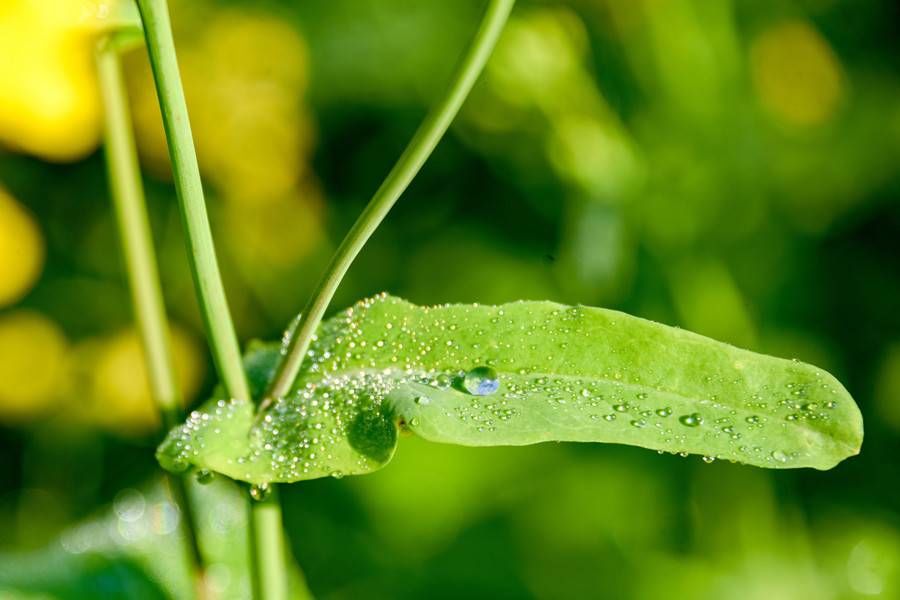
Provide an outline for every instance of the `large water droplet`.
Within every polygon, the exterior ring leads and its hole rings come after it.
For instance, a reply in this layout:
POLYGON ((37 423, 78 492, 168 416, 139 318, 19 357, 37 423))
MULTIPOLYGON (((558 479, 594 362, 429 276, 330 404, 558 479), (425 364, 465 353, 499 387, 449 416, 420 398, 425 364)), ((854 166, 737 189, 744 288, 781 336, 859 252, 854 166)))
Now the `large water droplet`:
POLYGON ((266 499, 271 493, 271 486, 267 483, 261 483, 259 484, 253 484, 250 489, 250 494, 252 499, 256 501, 262 501, 266 499))
POLYGON ((788 461, 788 456, 783 451, 778 450, 771 452, 771 458, 779 462, 784 463, 788 461))
POLYGON ((212 482, 215 478, 215 474, 211 471, 207 469, 201 469, 196 472, 196 481, 200 484, 206 485, 212 482))
POLYGON ((685 415, 679 417, 679 422, 683 425, 689 427, 696 427, 702 424, 703 420, 699 413, 691 413, 693 414, 685 415))
POLYGON ((462 383, 465 390, 472 395, 481 396, 486 396, 495 393, 498 389, 500 384, 497 373, 493 368, 486 366, 479 366, 468 371, 465 375, 462 383))

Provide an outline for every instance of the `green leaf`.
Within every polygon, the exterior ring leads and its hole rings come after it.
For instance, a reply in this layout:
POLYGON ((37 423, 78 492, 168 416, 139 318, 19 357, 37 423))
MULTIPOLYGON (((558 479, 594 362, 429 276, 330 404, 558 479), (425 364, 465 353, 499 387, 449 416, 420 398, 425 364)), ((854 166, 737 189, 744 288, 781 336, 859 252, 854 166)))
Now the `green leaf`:
MULTIPOLYGON (((262 419, 255 419, 253 403, 214 399, 193 414, 185 425, 172 431, 157 453, 167 469, 178 470, 194 465, 253 483, 297 480, 371 472, 389 461, 397 444, 398 430, 405 429, 431 441, 475 446, 520 445, 554 440, 629 444, 668 452, 696 454, 772 468, 812 467, 826 470, 860 450, 863 420, 851 396, 835 378, 815 366, 749 352, 695 334, 610 310, 525 301, 499 306, 459 305, 420 307, 383 294, 357 304, 322 325, 290 395, 277 401, 262 419)), ((256 396, 263 392, 280 356, 277 345, 255 345, 244 360, 256 396)))

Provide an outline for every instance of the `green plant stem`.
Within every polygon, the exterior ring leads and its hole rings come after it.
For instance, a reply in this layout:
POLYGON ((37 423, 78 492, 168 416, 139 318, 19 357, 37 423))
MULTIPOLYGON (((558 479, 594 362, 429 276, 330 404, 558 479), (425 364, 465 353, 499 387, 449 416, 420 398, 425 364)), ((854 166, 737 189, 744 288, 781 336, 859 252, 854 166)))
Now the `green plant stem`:
MULTIPOLYGON (((104 106, 104 147, 115 216, 120 236, 135 318, 142 343, 152 397, 158 406, 166 429, 173 427, 181 420, 180 399, 172 365, 167 323, 140 175, 130 115, 118 49, 109 37, 98 45, 96 57, 99 86, 104 106)), ((181 478, 169 475, 171 497, 181 512, 183 527, 195 573, 202 580, 202 560, 185 482, 181 478)))
MULTIPOLYGON (((179 202, 186 231, 193 277, 207 333, 217 369, 226 392, 231 397, 248 402, 251 398, 217 262, 203 194, 201 179, 192 136, 186 103, 178 68, 172 31, 166 0, 138 0, 151 65, 159 98, 179 202)), ((254 567, 251 574, 255 589, 260 591, 266 600, 280 600, 286 597, 286 575, 283 534, 277 493, 274 489, 272 498, 263 506, 257 506, 250 500, 252 521, 256 521, 258 511, 261 523, 251 529, 251 550, 254 567), (281 552, 273 552, 272 548, 282 548, 281 552)))
POLYGON ((344 239, 302 313, 279 367, 259 408, 260 415, 278 398, 288 393, 298 373, 316 330, 341 281, 358 254, 433 151, 459 110, 487 61, 511 11, 515 0, 490 0, 480 26, 453 77, 445 95, 430 111, 397 162, 344 239))
POLYGON ((243 369, 240 352, 222 282, 207 214, 200 174, 189 121, 186 102, 178 68, 168 8, 166 0, 138 0, 150 60, 158 95, 172 165, 175 184, 187 238, 191 268, 205 327, 218 373, 228 396, 240 400, 250 400, 249 390, 243 369))
MULTIPOLYGON (((260 575, 254 579, 254 597, 266 600, 287 598, 287 579, 282 569, 285 559, 285 548, 282 534, 282 516, 277 486, 272 485, 267 497, 262 500, 251 502, 249 514, 250 530, 250 541, 254 568, 260 575)), ((301 597, 306 598, 312 597, 304 588, 301 597)))

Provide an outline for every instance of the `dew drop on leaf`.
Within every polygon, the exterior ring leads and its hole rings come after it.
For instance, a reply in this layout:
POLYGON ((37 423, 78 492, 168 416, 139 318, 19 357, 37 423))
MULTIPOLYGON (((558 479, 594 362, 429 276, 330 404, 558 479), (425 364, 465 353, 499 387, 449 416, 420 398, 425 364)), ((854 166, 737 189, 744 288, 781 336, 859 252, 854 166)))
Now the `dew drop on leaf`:
POLYGON ((207 469, 199 469, 196 474, 196 481, 200 484, 205 485, 210 483, 215 479, 215 474, 211 471, 207 469))
POLYGON ((656 414, 661 417, 667 417, 671 415, 672 413, 672 409, 668 407, 664 407, 656 410, 656 414))
POLYGON ((271 492, 271 486, 267 483, 261 483, 259 484, 255 484, 250 487, 250 494, 252 499, 256 501, 263 501, 269 496, 271 492))
POLYGON ((683 425, 689 427, 696 427, 702 424, 703 420, 699 413, 693 413, 681 416, 678 421, 683 425))
POLYGON ((465 375, 462 383, 465 390, 469 393, 476 396, 487 396, 496 392, 499 387, 499 381, 497 373, 493 368, 486 366, 479 366, 468 371, 465 375))

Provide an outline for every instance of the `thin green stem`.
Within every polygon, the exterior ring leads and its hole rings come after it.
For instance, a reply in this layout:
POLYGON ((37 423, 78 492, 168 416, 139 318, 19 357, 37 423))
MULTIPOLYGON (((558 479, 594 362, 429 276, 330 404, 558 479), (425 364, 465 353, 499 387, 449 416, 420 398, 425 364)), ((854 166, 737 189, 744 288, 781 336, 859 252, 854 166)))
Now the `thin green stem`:
MULTIPOLYGON (((204 322, 218 372, 226 392, 230 397, 246 401, 252 401, 244 371, 239 348, 220 275, 206 209, 199 169, 191 131, 185 97, 178 68, 170 19, 166 0, 137 0, 163 119, 179 202, 186 232, 192 272, 204 322)), ((266 504, 261 525, 251 528, 254 567, 251 574, 255 589, 263 591, 265 600, 281 600, 286 597, 286 573, 283 534, 277 494, 266 504), (272 548, 282 548, 281 552, 273 552, 272 548)), ((250 513, 256 516, 258 508, 251 502, 250 513)))
POLYGON ((192 272, 205 327, 219 376, 228 395, 239 400, 250 400, 249 390, 242 366, 241 356, 222 282, 207 214, 200 174, 189 121, 186 102, 178 68, 168 8, 166 0, 137 0, 144 27, 147 47, 158 95, 173 171, 175 184, 186 233, 192 272))
POLYGON ((459 110, 487 61, 511 11, 515 0, 490 0, 480 26, 453 77, 445 95, 429 112, 400 158, 344 239, 305 308, 290 341, 284 357, 259 409, 260 414, 268 408, 274 400, 287 394, 301 366, 315 332, 342 279, 358 254, 433 151, 459 110))
MULTIPOLYGON (((104 144, 108 175, 116 220, 122 246, 135 319, 142 343, 152 397, 159 407, 166 430, 172 428, 181 420, 180 399, 172 365, 167 323, 138 164, 131 120, 118 49, 108 36, 98 47, 96 57, 99 86, 104 106, 104 144)), ((182 522, 194 570, 202 581, 202 560, 185 483, 179 477, 169 475, 171 496, 183 515, 182 522)))
MULTIPOLYGON (((266 600, 287 598, 288 594, 286 574, 282 570, 286 555, 283 537, 280 533, 282 526, 282 516, 277 486, 271 485, 265 498, 251 502, 249 514, 251 558, 259 575, 254 581, 254 597, 266 600)), ((295 591, 298 598, 312 598, 304 585, 295 591)))

